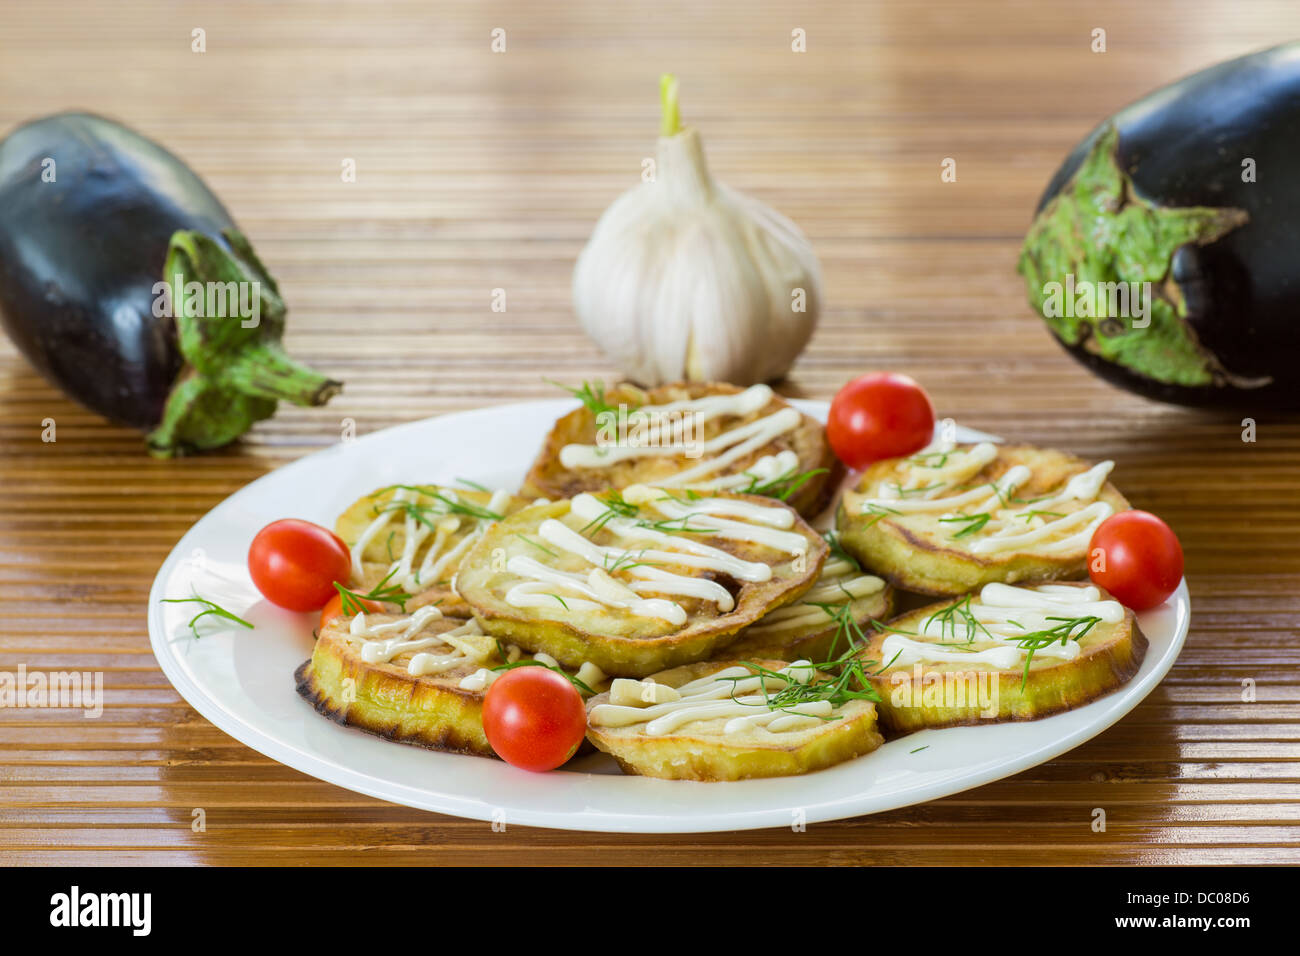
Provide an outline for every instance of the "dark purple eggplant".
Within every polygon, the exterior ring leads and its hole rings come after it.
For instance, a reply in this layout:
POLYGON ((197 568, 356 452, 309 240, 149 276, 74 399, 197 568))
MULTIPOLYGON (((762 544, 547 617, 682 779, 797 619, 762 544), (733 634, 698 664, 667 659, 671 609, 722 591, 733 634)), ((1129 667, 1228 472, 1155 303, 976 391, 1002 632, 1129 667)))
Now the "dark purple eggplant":
POLYGON ((1255 409, 1300 408, 1300 115, 1300 43, 1291 43, 1217 65, 1150 94, 1107 119, 1076 147, 1045 190, 1019 259, 1030 299, 1064 347, 1091 370, 1115 384, 1150 397, 1181 404, 1255 409), (1137 315, 1144 282, 1150 296, 1145 316, 1137 315))
POLYGON ((286 312, 277 286, 219 200, 181 160, 157 144, 120 124, 87 113, 62 113, 16 127, 0 144, 0 317, 12 341, 47 379, 85 406, 115 422, 147 431, 148 448, 157 455, 170 456, 224 445, 273 412, 280 398, 302 405, 323 405, 341 385, 291 360, 280 347, 286 312))

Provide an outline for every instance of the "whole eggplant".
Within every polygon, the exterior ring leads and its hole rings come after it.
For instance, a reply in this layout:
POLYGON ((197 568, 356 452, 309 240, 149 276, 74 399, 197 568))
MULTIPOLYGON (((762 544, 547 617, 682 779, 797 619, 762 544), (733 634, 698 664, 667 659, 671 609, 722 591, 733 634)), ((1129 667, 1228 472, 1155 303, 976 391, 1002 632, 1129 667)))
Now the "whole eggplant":
POLYGON ((1300 43, 1290 43, 1214 66, 1148 95, 1107 119, 1076 147, 1045 190, 1019 260, 1030 299, 1065 348, 1090 369, 1115 384, 1154 398, 1182 404, 1261 409, 1300 407, 1300 103, 1300 43), (1144 284, 1149 298, 1145 316, 1137 305, 1144 284), (1132 298, 1124 310, 1124 287, 1132 298))
POLYGON ((341 385, 291 360, 281 348, 285 311, 277 286, 218 199, 186 164, 156 143, 119 124, 88 113, 62 113, 25 123, 0 142, 0 319, 17 347, 47 379, 85 406, 118 423, 148 431, 149 450, 164 457, 218 446, 233 440, 256 421, 270 416, 281 398, 305 405, 324 404, 341 385))

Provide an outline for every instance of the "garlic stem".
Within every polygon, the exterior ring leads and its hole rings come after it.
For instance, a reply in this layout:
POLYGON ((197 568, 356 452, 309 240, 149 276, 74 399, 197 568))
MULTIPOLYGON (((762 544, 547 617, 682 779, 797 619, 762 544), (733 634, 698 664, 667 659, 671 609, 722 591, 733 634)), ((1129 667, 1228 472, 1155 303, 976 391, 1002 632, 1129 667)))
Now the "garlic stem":
POLYGON ((662 116, 661 123, 661 136, 670 137, 678 134, 681 130, 681 125, 678 101, 678 82, 675 76, 668 74, 662 74, 660 87, 662 116))

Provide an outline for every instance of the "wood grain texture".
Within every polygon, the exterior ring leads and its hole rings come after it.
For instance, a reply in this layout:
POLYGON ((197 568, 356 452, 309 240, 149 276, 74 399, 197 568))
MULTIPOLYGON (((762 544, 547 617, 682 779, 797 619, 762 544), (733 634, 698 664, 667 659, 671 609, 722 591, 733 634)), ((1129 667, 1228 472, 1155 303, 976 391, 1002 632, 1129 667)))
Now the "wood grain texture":
POLYGON ((0 130, 33 115, 79 106, 118 117, 177 150, 223 197, 279 280, 291 310, 290 351, 347 384, 325 409, 284 408, 235 447, 193 461, 150 461, 138 438, 67 402, 0 341, 0 668, 102 670, 106 712, 96 721, 68 711, 0 711, 0 863, 372 864, 813 863, 1300 863, 1300 518, 1296 509, 1300 424, 1257 408, 1258 441, 1242 442, 1241 417, 1164 407, 1105 386, 1064 356, 1029 309, 1013 262, 1039 192, 1069 147, 1105 114, 1177 75, 1300 33, 1300 12, 1291 1, 1067 2, 598 2, 185 3, 9 0, 0 32, 0 130), (825 399, 850 375, 882 367, 922 379, 940 411, 976 428, 1118 462, 1117 481, 1134 504, 1165 516, 1184 542, 1195 616, 1186 649, 1167 680, 1121 724, 1063 757, 1012 778, 953 797, 868 818, 783 830, 664 838, 492 828, 384 804, 302 776, 238 744, 189 709, 162 676, 150 651, 143 611, 153 574, 183 531, 221 499, 269 470, 337 440, 345 417, 362 433, 449 411, 556 394, 541 376, 573 381, 615 373, 578 330, 568 299, 572 264, 600 210, 638 177, 657 128, 657 75, 667 69, 681 76, 683 118, 702 129, 716 175, 772 203, 803 226, 823 261, 828 309, 783 392, 825 399), (1092 28, 1107 30, 1108 53, 1089 52, 1092 28), (957 159, 958 182, 940 183, 942 158, 957 159), (508 290, 508 313, 489 310, 494 288, 508 290), (792 29, 807 31, 808 53, 790 52, 792 29), (193 28, 206 30, 207 53, 189 52, 193 28), (506 29, 507 52, 489 52, 494 27, 506 29), (57 420, 57 443, 40 441, 42 419, 57 420), (357 182, 341 182, 343 159, 357 160, 357 182), (190 830, 194 807, 206 809, 207 832, 190 830), (1106 832, 1091 831, 1094 807, 1107 810, 1106 832), (1242 702, 1244 680, 1256 681, 1257 701, 1242 702))

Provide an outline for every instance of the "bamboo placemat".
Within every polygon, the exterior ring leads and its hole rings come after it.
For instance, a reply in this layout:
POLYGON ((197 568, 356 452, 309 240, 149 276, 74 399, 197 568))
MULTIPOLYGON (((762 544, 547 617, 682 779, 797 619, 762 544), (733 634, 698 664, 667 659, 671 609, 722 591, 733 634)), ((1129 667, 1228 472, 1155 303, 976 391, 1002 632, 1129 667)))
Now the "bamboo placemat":
POLYGON ((1259 408, 1257 442, 1243 443, 1241 417, 1160 406, 1104 385, 1065 357, 1027 306, 1014 259, 1038 195, 1068 148, 1104 115, 1175 76, 1296 34, 1300 13, 1290 2, 911 3, 463 2, 200 4, 125 0, 116 4, 8 2, 0 35, 0 127, 75 105, 116 116, 175 149, 220 193, 279 280, 291 310, 288 344, 293 354, 347 382, 344 393, 320 410, 284 409, 235 448, 173 463, 148 459, 138 438, 70 404, 0 342, 0 668, 103 671, 106 711, 96 721, 62 710, 0 710, 0 863, 1015 863, 1300 862, 1300 658, 1296 487, 1300 426, 1259 408), (241 746, 188 708, 162 675, 150 651, 143 610, 152 575, 185 529, 227 495, 271 469, 339 439, 345 418, 362 434, 433 414, 557 394, 542 375, 574 382, 616 373, 578 330, 568 299, 572 264, 600 210, 638 177, 657 130, 657 75, 679 74, 684 119, 701 128, 716 176, 771 203, 802 225, 823 261, 828 311, 782 392, 826 399, 849 377, 874 368, 907 371, 927 386, 941 414, 1001 435, 1118 461, 1117 480, 1135 505, 1161 513, 1182 537, 1195 615, 1185 651, 1167 679, 1131 716, 1084 746, 1031 771, 961 795, 868 818, 783 830, 681 837, 633 837, 492 827, 392 806, 311 779, 241 746), (1092 29, 1107 30, 1107 53, 1090 52, 1092 29), (957 182, 939 181, 944 157, 957 159, 957 182), (491 312, 492 289, 507 289, 508 312, 491 312), (44 418, 57 421, 57 442, 40 441, 44 418), (506 53, 489 50, 494 28, 506 30, 506 53), (791 52, 792 30, 804 30, 808 52, 791 52), (205 30, 206 53, 191 52, 193 29, 205 30), (343 160, 356 160, 357 182, 342 182, 343 160), (192 830, 194 808, 205 809, 206 832, 192 830), (1107 811, 1105 832, 1092 827, 1096 807, 1107 811))

